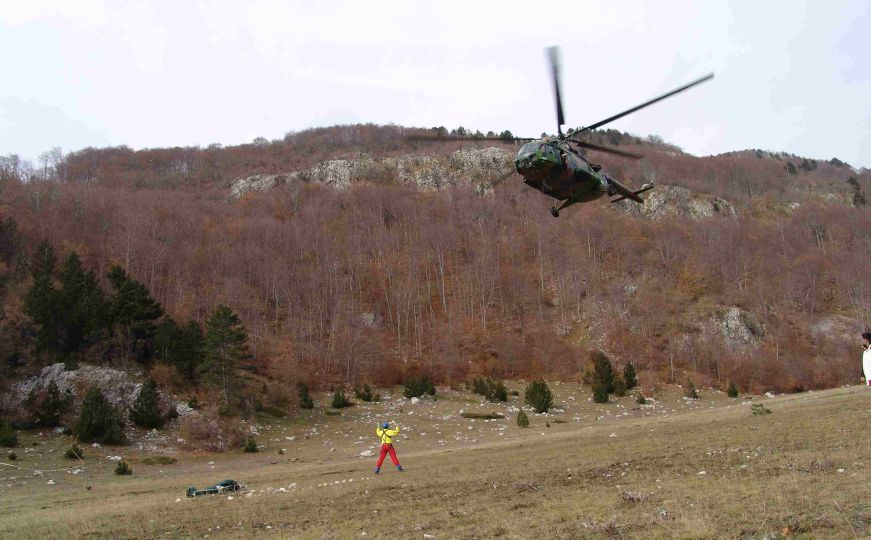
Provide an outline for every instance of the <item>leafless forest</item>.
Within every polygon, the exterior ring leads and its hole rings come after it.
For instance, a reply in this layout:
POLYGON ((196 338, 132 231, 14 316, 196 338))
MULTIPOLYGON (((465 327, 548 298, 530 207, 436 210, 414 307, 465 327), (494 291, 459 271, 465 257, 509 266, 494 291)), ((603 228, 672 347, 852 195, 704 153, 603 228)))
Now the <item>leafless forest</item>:
MULTIPOLYGON (((227 198, 229 182, 242 175, 296 171, 321 161, 367 154, 445 153, 461 147, 461 142, 408 143, 401 136, 409 130, 391 126, 345 126, 308 131, 236 147, 180 148, 133 151, 127 148, 89 149, 66 155, 51 151, 32 165, 7 155, 0 164, 0 217, 16 221, 23 255, 47 239, 61 255, 74 250, 102 281, 110 265, 119 264, 145 285, 173 318, 202 321, 219 302, 231 306, 248 330, 257 374, 279 382, 305 381, 320 388, 343 382, 398 383, 410 372, 425 371, 442 383, 461 382, 471 374, 579 380, 593 350, 604 350, 618 365, 630 361, 641 370, 643 384, 687 380, 724 387, 730 381, 755 391, 830 387, 859 379, 859 332, 871 325, 871 209, 863 198, 871 192, 871 171, 853 169, 835 159, 815 160, 751 150, 704 158, 690 156, 654 138, 643 140, 614 131, 595 133, 600 141, 643 152, 648 158, 637 163, 602 155, 601 161, 614 176, 634 185, 650 180, 719 196, 734 205, 738 215, 695 221, 681 215, 654 221, 622 212, 601 201, 575 206, 555 220, 546 212, 552 201, 513 178, 487 196, 467 187, 427 193, 388 182, 359 184, 341 192, 315 185, 250 194, 232 204, 227 198), (751 340, 736 344, 706 329, 722 310, 733 306, 750 315, 751 340)), ((21 300, 29 278, 5 283, 2 328, 6 350, 27 331, 21 300)), ((3 271, 15 275, 19 257, 6 261, 3 271)))

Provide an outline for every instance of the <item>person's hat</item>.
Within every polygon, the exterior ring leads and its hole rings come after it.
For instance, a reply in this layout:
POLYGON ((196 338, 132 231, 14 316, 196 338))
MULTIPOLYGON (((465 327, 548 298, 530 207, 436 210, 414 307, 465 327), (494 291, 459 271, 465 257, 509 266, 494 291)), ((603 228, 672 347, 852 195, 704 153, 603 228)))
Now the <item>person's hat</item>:
POLYGON ((382 428, 386 428, 385 429, 389 427, 389 423, 387 422, 383 422, 382 427, 382 428))

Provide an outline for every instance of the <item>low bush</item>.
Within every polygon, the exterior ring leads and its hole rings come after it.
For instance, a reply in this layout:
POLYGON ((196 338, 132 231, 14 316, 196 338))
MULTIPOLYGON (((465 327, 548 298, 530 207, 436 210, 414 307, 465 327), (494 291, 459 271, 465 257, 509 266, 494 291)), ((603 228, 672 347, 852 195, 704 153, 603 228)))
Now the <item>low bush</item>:
POLYGON ((16 447, 18 444, 17 432, 9 425, 4 422, 0 421, 0 446, 5 447, 16 447))
POLYGON ((256 441, 253 436, 249 436, 246 441, 244 448, 244 451, 248 453, 256 453, 259 449, 256 441))
POLYGON ((699 395, 697 390, 692 382, 687 382, 684 388, 685 396, 692 399, 699 399, 699 395))
POLYGON ((133 470, 126 461, 123 460, 118 462, 114 471, 116 475, 128 475, 132 474, 133 470))
POLYGON ((759 403, 755 403, 751 405, 751 411, 753 415, 761 415, 770 414, 772 411, 764 406, 764 404, 759 403))
POLYGON ((358 385, 354 386, 354 394, 356 398, 362 401, 367 402, 371 402, 375 400, 375 396, 373 394, 369 385, 364 383, 362 386, 358 385))
POLYGON ((436 392, 436 389, 430 376, 425 374, 409 377, 405 382, 403 394, 405 398, 421 397, 425 395, 435 396, 436 392))
POLYGON ((633 364, 631 363, 627 363, 623 371, 623 379, 627 390, 630 390, 634 388, 638 385, 637 374, 633 364))
POLYGON ((646 399, 642 394, 638 394, 636 397, 636 403, 640 405, 642 405, 646 404, 646 399))
POLYGON ((70 402, 69 398, 62 398, 59 390, 54 380, 51 380, 39 407, 36 412, 36 420, 41 427, 57 427, 60 423, 60 418, 70 402))
POLYGON ((219 452, 224 452, 231 448, 237 448, 243 445, 245 438, 244 430, 238 420, 233 419, 219 420, 199 414, 188 414, 181 419, 179 431, 179 435, 185 439, 185 445, 190 448, 219 452))
POLYGON ((274 406, 263 406, 260 411, 276 418, 283 418, 287 416, 287 412, 284 410, 274 406))
POLYGON ((623 379, 619 374, 614 376, 614 381, 613 386, 614 390, 614 394, 619 397, 625 397, 627 390, 627 386, 623 379))
POLYGON ((335 390, 332 400, 331 405, 334 409, 339 409, 349 407, 354 404, 348 400, 345 395, 343 389, 335 390))
POLYGON ((72 446, 65 451, 64 456, 67 459, 83 459, 83 451, 77 445, 73 444, 72 446))
POLYGON ((11 461, 13 461, 17 459, 17 454, 14 452, 9 452, 7 456, 7 458, 11 461))
POLYGON ((529 426, 529 420, 527 415, 524 410, 521 409, 517 416, 517 423, 518 427, 525 428, 529 426))
POLYGON ((486 378, 476 378, 472 380, 471 387, 473 392, 486 398, 487 400, 495 403, 507 401, 508 392, 504 384, 501 380, 494 380, 488 377, 486 378))
POLYGON ((592 385, 593 402, 598 403, 607 403, 609 400, 609 395, 607 389, 607 385, 601 381, 595 380, 592 385))

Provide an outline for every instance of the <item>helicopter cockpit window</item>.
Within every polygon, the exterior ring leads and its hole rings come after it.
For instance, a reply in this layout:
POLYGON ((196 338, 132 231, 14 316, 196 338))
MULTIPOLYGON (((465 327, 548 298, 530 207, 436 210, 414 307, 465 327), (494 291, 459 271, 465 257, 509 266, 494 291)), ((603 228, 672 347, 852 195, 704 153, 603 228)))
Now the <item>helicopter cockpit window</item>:
POLYGON ((541 144, 537 142, 531 142, 526 144, 522 147, 518 153, 518 158, 523 159, 535 154, 538 150, 541 144))
POLYGON ((547 159, 554 159, 556 155, 554 149, 551 145, 547 144, 541 144, 541 155, 547 159))

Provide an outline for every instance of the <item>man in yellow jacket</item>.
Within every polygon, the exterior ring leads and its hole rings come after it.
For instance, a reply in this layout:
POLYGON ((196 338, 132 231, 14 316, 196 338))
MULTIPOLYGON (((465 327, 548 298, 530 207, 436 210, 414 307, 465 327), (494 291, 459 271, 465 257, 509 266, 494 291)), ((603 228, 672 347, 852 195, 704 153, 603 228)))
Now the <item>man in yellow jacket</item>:
POLYGON ((374 473, 379 475, 381 466, 388 452, 393 463, 399 472, 403 472, 403 468, 400 464, 391 440, 398 435, 401 430, 397 427, 393 429, 389 429, 389 423, 385 422, 376 429, 376 435, 378 435, 382 444, 379 458, 374 473))

